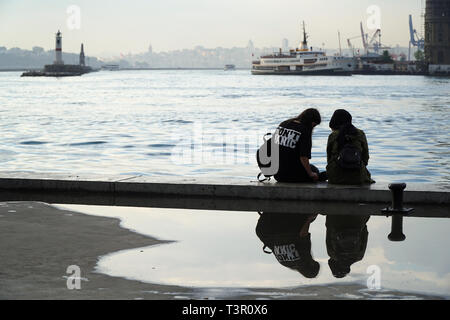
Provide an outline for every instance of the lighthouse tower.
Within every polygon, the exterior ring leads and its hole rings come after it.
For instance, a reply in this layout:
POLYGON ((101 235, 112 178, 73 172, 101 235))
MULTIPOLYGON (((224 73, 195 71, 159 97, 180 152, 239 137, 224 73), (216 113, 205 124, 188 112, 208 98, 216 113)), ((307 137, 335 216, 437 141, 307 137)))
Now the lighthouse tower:
POLYGON ((81 45, 81 49, 79 59, 79 65, 84 66, 85 66, 85 60, 84 47, 82 43, 81 45))
POLYGON ((58 30, 57 34, 56 35, 55 55, 55 59, 56 58, 54 62, 55 65, 60 65, 64 64, 63 60, 62 59, 62 36, 60 31, 58 30))

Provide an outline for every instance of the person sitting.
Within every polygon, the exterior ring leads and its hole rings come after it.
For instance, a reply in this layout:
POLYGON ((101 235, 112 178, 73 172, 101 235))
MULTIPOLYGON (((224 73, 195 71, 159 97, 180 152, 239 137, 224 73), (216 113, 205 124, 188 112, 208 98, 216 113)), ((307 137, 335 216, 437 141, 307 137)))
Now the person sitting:
POLYGON ((337 109, 334 113, 329 123, 332 133, 328 136, 327 151, 327 169, 328 182, 332 184, 352 184, 356 185, 370 183, 376 182, 371 179, 371 175, 367 168, 369 157, 369 152, 367 140, 364 132, 352 125, 352 117, 350 113, 343 109, 337 109))
POLYGON ((320 173, 316 166, 310 165, 312 142, 312 133, 315 126, 321 123, 321 116, 317 109, 310 108, 303 111, 299 116, 282 122, 277 128, 273 137, 275 143, 279 148, 279 164, 278 171, 273 177, 279 182, 308 182, 323 181, 327 179, 325 173, 320 173))

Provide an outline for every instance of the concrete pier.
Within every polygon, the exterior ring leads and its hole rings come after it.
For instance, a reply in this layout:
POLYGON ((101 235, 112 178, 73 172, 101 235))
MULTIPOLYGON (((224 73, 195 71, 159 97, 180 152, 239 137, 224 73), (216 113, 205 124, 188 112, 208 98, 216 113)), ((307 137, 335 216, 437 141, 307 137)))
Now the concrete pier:
MULTIPOLYGON (((318 212, 342 214, 360 213, 379 214, 382 208, 391 204, 392 196, 387 183, 379 183, 363 186, 348 186, 330 185, 326 183, 311 183, 299 184, 234 180, 183 178, 174 179, 146 176, 119 175, 103 176, 88 175, 88 176, 51 173, 9 172, 0 172, 0 200, 42 201, 52 203, 88 204, 128 206, 147 206, 202 209, 212 209, 246 211, 272 211, 277 210, 291 212, 318 212)), ((415 216, 449 217, 450 194, 447 187, 408 183, 403 197, 405 205, 416 208, 415 216)))

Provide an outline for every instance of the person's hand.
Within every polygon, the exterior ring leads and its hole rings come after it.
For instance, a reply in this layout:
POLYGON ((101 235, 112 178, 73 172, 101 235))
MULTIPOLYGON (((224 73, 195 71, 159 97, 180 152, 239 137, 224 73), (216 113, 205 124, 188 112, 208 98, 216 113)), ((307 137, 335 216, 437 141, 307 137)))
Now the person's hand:
POLYGON ((314 181, 318 181, 319 177, 317 173, 313 172, 310 174, 310 176, 314 181))

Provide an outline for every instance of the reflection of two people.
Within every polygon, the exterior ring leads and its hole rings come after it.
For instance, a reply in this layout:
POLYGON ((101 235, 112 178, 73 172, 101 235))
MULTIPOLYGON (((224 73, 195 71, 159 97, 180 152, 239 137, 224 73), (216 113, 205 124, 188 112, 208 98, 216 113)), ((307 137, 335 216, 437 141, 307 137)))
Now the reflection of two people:
MULTIPOLYGON (((317 215, 286 213, 265 212, 260 214, 256 229, 256 234, 263 243, 264 252, 273 254, 281 265, 297 271, 307 278, 314 278, 319 274, 320 264, 313 257, 311 251, 311 235, 309 231, 310 224, 316 219, 317 215)), ((350 266, 363 258, 367 246, 368 234, 366 223, 369 219, 369 215, 328 215, 326 219, 326 244, 329 257, 328 264, 334 276, 338 278, 345 277, 350 271, 350 266)))

